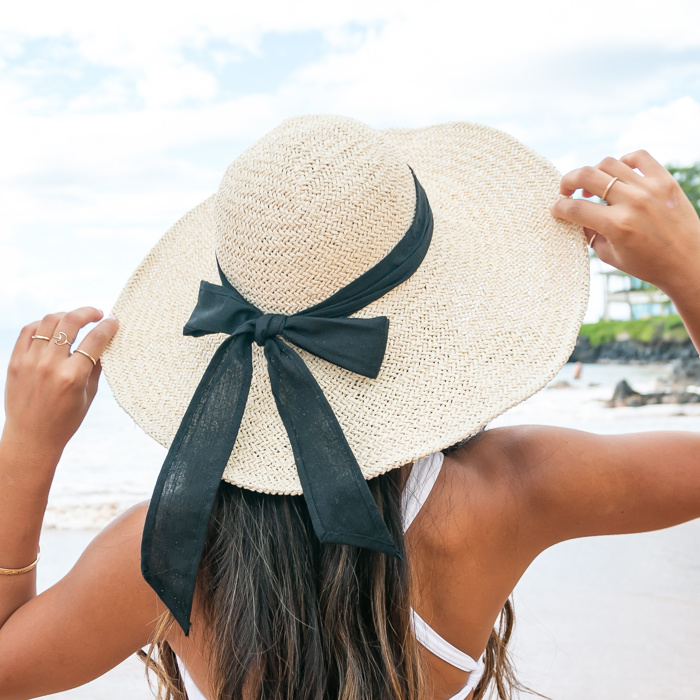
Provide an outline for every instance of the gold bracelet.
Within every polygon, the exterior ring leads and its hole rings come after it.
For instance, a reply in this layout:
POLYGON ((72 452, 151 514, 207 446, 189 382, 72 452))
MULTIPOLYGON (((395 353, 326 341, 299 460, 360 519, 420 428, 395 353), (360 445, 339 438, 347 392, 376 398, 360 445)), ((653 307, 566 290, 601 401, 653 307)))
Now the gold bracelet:
POLYGON ((0 567, 0 575, 9 576, 21 575, 22 574, 27 573, 34 569, 39 561, 40 557, 40 547, 39 547, 36 560, 31 564, 23 568, 15 569, 9 569, 0 567))

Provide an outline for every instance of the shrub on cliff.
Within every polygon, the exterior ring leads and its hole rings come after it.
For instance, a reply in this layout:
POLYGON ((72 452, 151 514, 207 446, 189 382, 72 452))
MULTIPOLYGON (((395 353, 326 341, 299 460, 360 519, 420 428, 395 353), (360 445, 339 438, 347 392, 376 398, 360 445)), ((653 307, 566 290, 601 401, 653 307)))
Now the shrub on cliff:
POLYGON ((671 315, 643 319, 624 321, 613 320, 607 321, 602 320, 596 323, 582 325, 579 336, 587 338, 593 347, 614 341, 634 340, 646 344, 664 341, 671 342, 680 342, 687 341, 689 337, 680 317, 676 315, 671 315))

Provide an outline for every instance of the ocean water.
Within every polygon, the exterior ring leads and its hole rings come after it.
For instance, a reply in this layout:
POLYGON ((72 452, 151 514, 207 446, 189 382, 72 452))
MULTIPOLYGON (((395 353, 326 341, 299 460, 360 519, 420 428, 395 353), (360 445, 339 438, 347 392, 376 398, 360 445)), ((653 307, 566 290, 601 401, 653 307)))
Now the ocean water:
MULTIPOLYGON (((100 527, 127 508, 150 497, 166 450, 141 431, 116 403, 104 378, 92 407, 81 428, 67 447, 56 473, 46 514, 46 525, 50 527, 71 528, 100 527)), ((492 426, 523 424, 547 424, 605 433, 625 433, 652 430, 700 430, 700 405, 663 405, 634 408, 607 408, 604 404, 611 396, 616 382, 625 377, 634 388, 644 392, 653 391, 662 377, 668 376, 670 365, 643 365, 595 364, 584 365, 581 379, 573 380, 573 365, 566 365, 548 387, 493 421, 492 426)), ((0 388, 4 388, 5 373, 11 345, 8 336, 0 337, 0 361, 2 369, 0 388)))

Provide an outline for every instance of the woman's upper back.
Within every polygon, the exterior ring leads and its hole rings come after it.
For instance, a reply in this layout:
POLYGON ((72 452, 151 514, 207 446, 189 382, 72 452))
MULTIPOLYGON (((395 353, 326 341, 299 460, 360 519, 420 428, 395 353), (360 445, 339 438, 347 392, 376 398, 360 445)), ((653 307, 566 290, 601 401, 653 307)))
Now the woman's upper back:
MULTIPOLYGON (((419 618, 448 643, 473 659, 478 660, 484 651, 494 623, 519 575, 506 554, 509 518, 503 518, 504 510, 495 504, 503 499, 496 492, 506 490, 505 480, 509 469, 493 462, 503 461, 502 441, 484 433, 443 461, 440 454, 406 469, 402 504, 408 556, 412 571, 413 607, 419 618), (494 556, 494 544, 503 555, 494 556), (508 561, 508 566, 496 564, 498 560, 508 561), (499 523, 489 522, 497 514, 499 523)), ((198 687, 208 695, 206 652, 197 642, 197 615, 195 611, 191 639, 186 639, 176 628, 170 641, 177 655, 181 658, 198 687)), ((428 651, 424 651, 436 700, 451 698, 465 687, 470 674, 428 651)))

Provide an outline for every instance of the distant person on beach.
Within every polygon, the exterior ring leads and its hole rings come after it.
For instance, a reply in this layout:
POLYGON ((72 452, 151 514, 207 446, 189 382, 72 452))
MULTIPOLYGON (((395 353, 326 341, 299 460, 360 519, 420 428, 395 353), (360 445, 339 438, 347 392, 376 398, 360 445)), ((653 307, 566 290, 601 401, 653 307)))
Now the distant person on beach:
POLYGON ((663 432, 613 436, 540 426, 485 428, 491 420, 542 388, 569 358, 587 304, 589 244, 602 260, 663 290, 675 304, 696 347, 700 347, 700 221, 674 178, 644 150, 559 176, 545 160, 501 131, 466 123, 380 132, 346 118, 317 116, 287 120, 232 162, 216 194, 188 213, 160 241, 129 280, 110 317, 90 307, 48 315, 22 329, 11 359, 6 386, 6 417, 0 448, 0 699, 17 700, 63 691, 96 678, 136 652, 155 673, 161 699, 476 700, 492 690, 503 700, 520 690, 506 649, 515 622, 509 596, 527 567, 547 547, 570 538, 661 529, 700 516, 700 432, 663 432), (145 431, 170 449, 151 500, 124 513, 98 535, 66 578, 37 597, 35 575, 47 496, 63 450, 91 407, 102 365, 118 401, 145 431), (77 333, 91 322, 98 324, 72 349, 77 333), (603 202, 570 198, 578 190, 603 202))

